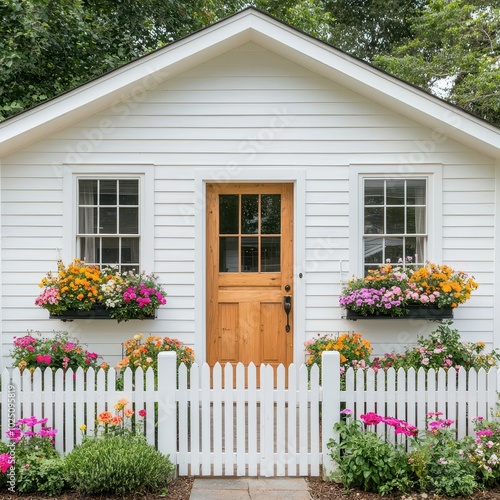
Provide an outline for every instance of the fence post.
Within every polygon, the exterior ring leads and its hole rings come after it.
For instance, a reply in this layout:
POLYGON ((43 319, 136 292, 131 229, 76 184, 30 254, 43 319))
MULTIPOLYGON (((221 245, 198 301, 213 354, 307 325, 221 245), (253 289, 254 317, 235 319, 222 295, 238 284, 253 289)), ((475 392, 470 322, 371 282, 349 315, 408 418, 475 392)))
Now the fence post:
POLYGON ((157 418, 158 426, 158 451, 165 455, 169 455, 172 463, 176 466, 177 456, 177 403, 176 399, 177 381, 177 357, 175 352, 160 352, 158 356, 158 414, 157 418))
POLYGON ((339 422, 340 418, 340 405, 341 401, 340 394, 340 354, 336 351, 324 351, 322 355, 322 442, 323 464, 323 473, 324 479, 329 479, 332 473, 336 468, 336 464, 331 458, 327 445, 330 439, 337 439, 337 434, 333 428, 335 423, 339 422))

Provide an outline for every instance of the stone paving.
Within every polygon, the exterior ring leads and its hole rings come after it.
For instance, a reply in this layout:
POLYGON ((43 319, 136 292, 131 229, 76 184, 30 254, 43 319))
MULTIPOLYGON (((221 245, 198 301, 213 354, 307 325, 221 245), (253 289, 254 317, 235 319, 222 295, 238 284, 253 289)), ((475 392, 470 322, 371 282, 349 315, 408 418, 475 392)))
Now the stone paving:
POLYGON ((299 500, 310 500, 310 496, 307 484, 304 478, 299 477, 267 478, 254 478, 243 477, 239 478, 195 478, 191 493, 190 500, 203 500, 218 499, 222 500, 226 499, 237 500, 249 499, 256 500, 276 499, 299 500))

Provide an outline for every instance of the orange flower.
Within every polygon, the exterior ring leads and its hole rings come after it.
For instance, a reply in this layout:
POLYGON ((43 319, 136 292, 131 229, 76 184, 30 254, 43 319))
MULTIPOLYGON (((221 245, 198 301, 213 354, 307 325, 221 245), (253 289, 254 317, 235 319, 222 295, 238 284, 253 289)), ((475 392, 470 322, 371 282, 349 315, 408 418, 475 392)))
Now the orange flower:
POLYGON ((111 420, 113 417, 112 413, 110 411, 106 411, 101 413, 98 415, 98 422, 105 423, 103 424, 108 424, 112 421, 111 420))
POLYGON ((124 412, 125 417, 129 418, 133 416, 134 412, 134 411, 130 409, 126 409, 124 412))

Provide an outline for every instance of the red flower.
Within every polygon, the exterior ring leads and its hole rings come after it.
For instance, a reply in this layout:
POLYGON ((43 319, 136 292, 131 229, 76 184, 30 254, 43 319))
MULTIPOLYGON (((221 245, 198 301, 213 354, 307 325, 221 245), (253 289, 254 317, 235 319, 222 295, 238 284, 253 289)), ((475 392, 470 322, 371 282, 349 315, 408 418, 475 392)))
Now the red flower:
POLYGON ((138 415, 142 417, 146 417, 146 410, 144 409, 142 409, 138 411, 138 415))

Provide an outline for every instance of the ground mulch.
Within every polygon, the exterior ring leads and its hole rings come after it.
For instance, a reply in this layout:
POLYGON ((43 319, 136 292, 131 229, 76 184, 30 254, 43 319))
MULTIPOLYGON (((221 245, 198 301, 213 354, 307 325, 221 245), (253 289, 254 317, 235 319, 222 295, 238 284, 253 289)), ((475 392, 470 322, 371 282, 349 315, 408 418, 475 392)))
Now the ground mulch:
MULTIPOLYGON (((306 478, 312 500, 431 500, 451 500, 446 495, 420 494, 412 494, 392 493, 384 496, 355 489, 346 490, 342 485, 332 482, 325 481, 317 477, 306 478)), ((103 495, 89 496, 70 492, 54 498, 54 500, 158 500, 162 499, 179 500, 189 500, 194 478, 190 477, 179 477, 172 482, 164 492, 153 494, 137 494, 126 496, 115 496, 103 495)), ((48 500, 48 497, 34 494, 10 494, 3 491, 0 495, 1 500, 48 500)), ((495 489, 477 492, 471 497, 466 500, 500 500, 500 487, 495 489)), ((454 500, 465 500, 464 497, 454 497, 454 500)))

